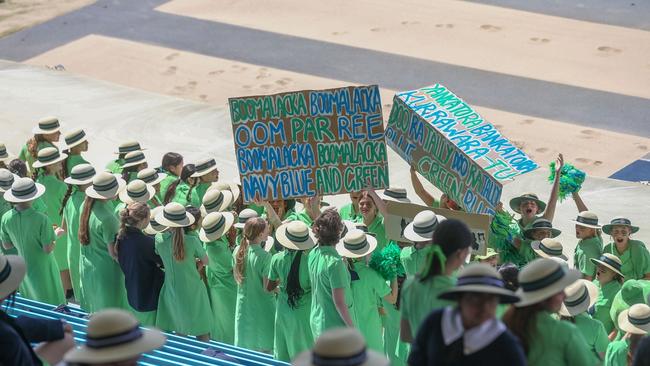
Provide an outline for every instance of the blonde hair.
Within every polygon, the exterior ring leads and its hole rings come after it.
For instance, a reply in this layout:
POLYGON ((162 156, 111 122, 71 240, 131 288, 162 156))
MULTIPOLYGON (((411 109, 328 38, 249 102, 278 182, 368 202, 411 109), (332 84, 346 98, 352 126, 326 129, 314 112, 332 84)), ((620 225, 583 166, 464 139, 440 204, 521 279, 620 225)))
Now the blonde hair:
POLYGON ((249 242, 258 237, 265 229, 267 224, 264 219, 258 217, 256 218, 251 218, 246 221, 243 231, 243 237, 236 255, 235 266, 233 273, 236 282, 240 285, 243 284, 246 259, 249 245, 249 242))
POLYGON ((120 240, 124 238, 126 234, 126 230, 128 226, 134 226, 143 221, 149 219, 150 215, 150 210, 146 203, 140 202, 134 202, 127 205, 124 209, 120 210, 119 216, 120 222, 120 227, 117 238, 120 240))

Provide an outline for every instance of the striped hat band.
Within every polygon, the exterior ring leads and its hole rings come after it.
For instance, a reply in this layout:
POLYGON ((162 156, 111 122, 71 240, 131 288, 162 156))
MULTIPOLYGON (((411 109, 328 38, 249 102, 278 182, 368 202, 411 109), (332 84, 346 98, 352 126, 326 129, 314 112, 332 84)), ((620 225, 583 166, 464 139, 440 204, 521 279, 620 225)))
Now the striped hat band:
POLYGON ((9 188, 10 188, 14 181, 14 177, 13 174, 9 174, 5 176, 7 177, 0 177, 0 186, 5 186, 9 188))
POLYGON ((142 150, 138 142, 134 144, 128 145, 119 147, 118 150, 120 154, 125 154, 130 152, 142 150))
POLYGON ((613 219, 610 223, 610 225, 620 225, 631 226, 631 222, 629 219, 623 218, 616 218, 618 219, 613 219))
POLYGON ((563 253, 562 249, 556 249, 545 246, 542 242, 540 242, 539 247, 541 251, 549 255, 555 256, 559 256, 563 254, 563 253))
POLYGON ((344 241, 344 247, 349 250, 358 250, 363 248, 369 243, 364 235, 364 239, 361 241, 357 243, 351 243, 344 241))
POLYGON ((564 302, 565 306, 570 307, 574 307, 579 305, 588 299, 589 295, 588 291, 586 287, 587 286, 583 286, 583 293, 576 299, 571 301, 565 300, 564 302))
POLYGON ((43 156, 39 155, 38 157, 38 161, 42 163, 45 163, 56 160, 57 159, 61 156, 58 150, 51 150, 54 152, 51 154, 43 156))
POLYGON ((583 216, 578 216, 575 221, 581 223, 589 225, 598 225, 598 219, 594 219, 582 217, 583 216))
POLYGON ((10 264, 8 260, 6 260, 4 268, 0 272, 0 283, 4 282, 9 276, 11 273, 11 268, 10 264))
POLYGON ((153 182, 159 178, 159 177, 158 173, 154 171, 154 173, 146 176, 142 176, 141 179, 143 181, 146 183, 150 183, 153 182))
POLYGON ((437 218, 430 224, 425 226, 420 226, 414 225, 413 227, 413 231, 418 234, 426 234, 431 232, 434 230, 438 223, 437 218))
POLYGON ((187 217, 186 212, 184 211, 176 213, 171 213, 165 210, 164 212, 163 210, 163 216, 168 220, 172 221, 176 221, 176 222, 185 220, 187 217))
POLYGON ((109 182, 105 184, 101 184, 93 183, 93 187, 95 191, 100 192, 106 192, 118 187, 118 183, 117 179, 114 178, 109 182))
POLYGON ((78 172, 73 171, 71 174, 71 178, 75 180, 84 180, 94 176, 96 173, 94 168, 91 167, 86 170, 80 172, 76 171, 78 172))
POLYGON ((127 189, 127 195, 132 198, 137 198, 142 197, 148 194, 148 191, 145 186, 142 190, 138 191, 134 191, 127 189))
POLYGON ((65 141, 67 145, 71 145, 83 139, 86 135, 84 131, 82 130, 76 134, 72 136, 69 136, 65 138, 65 141))
POLYGON ((140 152, 140 153, 134 155, 127 158, 125 158, 125 164, 127 164, 139 161, 145 159, 144 154, 140 152))
POLYGON ((287 230, 285 234, 288 239, 294 242, 299 242, 297 243, 309 241, 310 237, 308 233, 308 232, 304 235, 296 235, 292 233, 287 230))
POLYGON ((60 127, 59 121, 57 120, 53 120, 55 121, 39 122, 39 128, 42 130, 48 130, 55 129, 60 127))
POLYGON ((529 282, 521 282, 520 285, 524 292, 530 292, 542 289, 549 286, 562 279, 565 275, 565 270, 562 265, 558 264, 558 268, 553 272, 537 280, 529 282))
POLYGON ((537 222, 532 224, 532 229, 552 229, 552 223, 551 223, 547 221, 539 221, 537 222))
POLYGON ((219 208, 223 202, 224 198, 224 196, 221 192, 217 197, 216 199, 211 202, 205 203, 204 206, 206 210, 213 210, 219 208))
POLYGON ((632 324, 638 326, 642 326, 648 324, 650 324, 650 316, 645 318, 635 318, 630 316, 629 311, 628 313, 628 321, 632 324))
POLYGON ((359 352, 350 356, 331 356, 319 355, 313 352, 312 353, 311 361, 313 365, 318 366, 358 366, 363 364, 368 360, 367 351, 365 347, 359 352))
POLYGON ((504 288, 504 284, 502 280, 498 278, 487 276, 467 276, 463 277, 459 277, 457 281, 457 286, 482 285, 490 286, 500 288, 504 288))
POLYGON ((220 230, 220 229, 224 227, 226 220, 226 219, 222 214, 220 218, 213 226, 209 227, 203 229, 206 234, 211 234, 216 232, 220 230))
POLYGON ((37 192, 37 188, 35 184, 31 182, 32 183, 23 189, 20 189, 12 188, 11 191, 14 196, 19 198, 29 196, 37 192))
POLYGON ((214 166, 216 166, 216 161, 213 159, 211 159, 201 164, 196 166, 196 170, 197 172, 201 171, 206 170, 214 166))
POLYGON ((0 157, 8 155, 7 154, 6 146, 2 145, 1 147, 0 145, 0 157))
POLYGON ((113 347, 124 344, 132 342, 144 336, 140 328, 140 323, 133 328, 121 333, 99 337, 93 337, 87 334, 86 346, 93 349, 99 349, 113 347))
POLYGON ((620 272, 621 270, 621 264, 611 259, 606 256, 601 256, 598 260, 609 265, 614 268, 618 271, 620 272))

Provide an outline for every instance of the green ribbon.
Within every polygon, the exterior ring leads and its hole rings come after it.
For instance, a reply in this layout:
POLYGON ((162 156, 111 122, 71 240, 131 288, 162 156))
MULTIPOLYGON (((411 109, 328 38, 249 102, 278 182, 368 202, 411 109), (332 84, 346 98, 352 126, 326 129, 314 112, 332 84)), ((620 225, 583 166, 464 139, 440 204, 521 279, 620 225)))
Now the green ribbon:
POLYGON ((436 244, 432 244, 429 249, 429 253, 427 255, 426 263, 426 267, 422 270, 421 274, 421 278, 427 277, 431 268, 431 264, 435 256, 439 262, 441 270, 441 275, 445 275, 445 265, 447 257, 443 252, 441 246, 436 244))

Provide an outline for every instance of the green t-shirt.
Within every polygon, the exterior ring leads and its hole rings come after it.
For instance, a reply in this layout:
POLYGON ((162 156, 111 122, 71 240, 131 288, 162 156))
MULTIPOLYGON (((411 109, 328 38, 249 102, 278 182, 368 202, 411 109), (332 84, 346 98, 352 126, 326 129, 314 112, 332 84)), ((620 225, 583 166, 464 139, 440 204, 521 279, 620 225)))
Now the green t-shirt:
POLYGON ((212 183, 200 183, 192 189, 191 196, 191 205, 194 207, 199 208, 202 204, 202 200, 205 194, 210 187, 212 183))
POLYGON ((623 253, 619 253, 614 243, 609 243, 603 250, 604 253, 610 253, 618 256, 622 263, 621 272, 624 276, 626 281, 633 279, 643 279, 646 273, 650 273, 650 253, 643 242, 636 240, 629 240, 628 247, 623 253))
POLYGON ((107 164, 106 169, 112 173, 115 174, 121 174, 123 169, 122 166, 124 163, 124 159, 116 159, 107 164))
POLYGON ((69 155, 66 160, 67 176, 69 177, 71 174, 73 168, 78 165, 83 164, 89 164, 81 155, 77 154, 73 155, 69 155))
POLYGON ((352 281, 351 286, 353 300, 355 305, 353 308, 355 314, 356 324, 355 324, 365 338, 367 346, 374 351, 380 352, 384 351, 382 335, 382 320, 379 313, 378 306, 383 298, 391 292, 391 289, 381 275, 365 263, 359 261, 354 263, 354 270, 357 272, 359 279, 352 281))
POLYGON ((455 285, 456 279, 450 276, 438 275, 423 281, 416 277, 410 278, 404 283, 401 294, 401 304, 400 302, 401 317, 409 323, 413 338, 414 338, 420 325, 433 310, 456 304, 453 302, 439 299, 438 295, 448 289, 455 285))
POLYGON ((164 173, 168 175, 160 182, 160 187, 158 197, 161 203, 162 202, 163 202, 164 197, 170 184, 174 182, 174 181, 178 179, 178 176, 177 176, 172 173, 168 171, 164 171, 164 173))
POLYGON ((579 241, 575 249, 574 260, 574 267, 580 271, 583 275, 595 278, 597 266, 590 260, 593 258, 598 259, 602 253, 602 240, 599 236, 587 239, 583 239, 579 241))
POLYGON ((528 366, 544 366, 548 365, 559 366, 592 366, 597 364, 597 360, 589 348, 579 329, 575 325, 568 322, 554 319, 550 313, 545 311, 542 311, 536 314, 535 325, 535 330, 529 337, 529 350, 527 356, 528 366))
POLYGON ((400 255, 400 260, 405 270, 407 277, 412 277, 419 273, 421 269, 425 266, 427 257, 429 252, 432 247, 431 245, 427 245, 419 249, 414 245, 402 248, 400 255))
MULTIPOLYGON (((596 301, 593 307, 593 318, 598 320, 603 324, 605 331, 609 334, 614 328, 614 323, 610 315, 610 310, 615 297, 621 288, 621 285, 618 281, 612 280, 600 288, 600 290, 596 301)), ((593 282, 598 285, 597 281, 593 282)))
POLYGON ((312 290, 312 301, 310 315, 310 321, 313 338, 316 339, 325 331, 331 328, 346 326, 335 305, 331 290, 343 288, 345 292, 346 301, 351 317, 353 317, 351 291, 351 280, 349 272, 345 264, 336 250, 334 246, 318 246, 311 250, 308 260, 308 265, 312 290))
POLYGON ((357 221, 362 220, 362 216, 360 212, 355 211, 352 203, 343 206, 339 209, 339 213, 341 217, 342 220, 346 220, 354 222, 359 222, 357 221))
MULTIPOLYGON (((7 212, 11 210, 12 206, 9 202, 5 201, 2 197, 2 193, 0 193, 0 218, 7 212)), ((18 255, 17 250, 15 247, 10 249, 5 249, 0 243, 0 251, 5 255, 18 255)))
MULTIPOLYGON (((32 166, 35 161, 36 161, 36 157, 32 156, 29 152, 26 143, 21 149, 18 158, 19 159, 25 162, 30 172, 33 172, 34 170, 32 166)), ((56 147, 51 142, 47 141, 43 141, 38 143, 37 148, 37 152, 46 147, 56 147)))
POLYGON ((181 181, 176 187, 175 193, 171 200, 171 202, 176 202, 184 206, 190 205, 190 201, 187 196, 190 189, 190 186, 185 182, 181 181))
POLYGON ((604 366, 628 366, 628 359, 629 341, 627 340, 612 341, 607 348, 605 357, 604 366))
POLYGON ((574 317, 576 327, 579 329, 590 349, 596 358, 600 359, 599 352, 604 354, 609 344, 608 334, 601 322, 591 317, 585 313, 581 313, 574 317))

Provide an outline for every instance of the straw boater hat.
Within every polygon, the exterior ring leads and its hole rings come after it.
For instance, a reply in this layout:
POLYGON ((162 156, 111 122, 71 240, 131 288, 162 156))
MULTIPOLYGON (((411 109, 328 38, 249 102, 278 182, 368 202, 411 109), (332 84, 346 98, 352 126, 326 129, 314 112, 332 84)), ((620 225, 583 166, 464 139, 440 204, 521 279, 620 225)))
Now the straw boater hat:
POLYGON ((567 268, 560 263, 554 260, 546 258, 537 258, 522 268, 518 276, 520 287, 516 293, 521 299, 515 306, 520 307, 526 306, 538 303, 547 299, 562 291, 569 285, 578 280, 581 276, 580 272, 576 270, 567 268))
POLYGON ((150 217, 149 225, 142 231, 149 235, 154 235, 165 231, 169 228, 160 224, 155 220, 156 215, 158 215, 165 208, 162 206, 157 206, 151 210, 150 217))
POLYGON ((209 213, 214 212, 220 212, 226 210, 232 203, 232 193, 228 190, 223 191, 216 189, 209 189, 204 195, 202 200, 201 211, 204 216, 209 213))
POLYGON ((412 202, 407 197, 407 192, 405 188, 399 187, 390 187, 381 192, 379 192, 378 195, 382 200, 407 203, 412 202))
POLYGON ((32 166, 35 168, 40 168, 60 162, 66 159, 68 155, 64 153, 60 153, 56 147, 46 147, 39 150, 37 156, 37 161, 34 162, 32 166))
POLYGON ((134 316, 126 311, 118 309, 105 309, 92 315, 87 325, 85 345, 74 349, 65 354, 64 361, 68 363, 99 364, 123 361, 133 358, 161 347, 165 344, 166 338, 158 329, 142 329, 134 316))
POLYGON ((89 197, 102 200, 115 198, 124 188, 126 186, 126 182, 122 179, 112 174, 105 172, 99 172, 92 178, 92 185, 85 190, 86 195, 89 197))
POLYGON ((71 171, 70 176, 64 180, 65 183, 71 185, 84 185, 92 183, 93 178, 96 174, 96 172, 92 165, 84 163, 73 166, 71 171))
POLYGON ((504 282, 501 276, 495 268, 487 264, 481 263, 470 263, 461 270, 458 276, 456 286, 449 289, 438 295, 439 299, 452 300, 457 300, 461 294, 470 292, 475 293, 483 293, 496 295, 500 297, 500 302, 505 304, 514 303, 520 300, 518 296, 513 292, 505 288, 504 282))
POLYGON ((598 216, 594 212, 588 211, 581 211, 575 220, 570 220, 577 225, 589 228, 600 229, 601 227, 598 221, 598 216))
POLYGON ((314 247, 316 242, 315 236, 304 222, 296 220, 283 224, 277 228, 275 235, 278 242, 284 247, 293 250, 297 250, 301 251, 310 249, 314 247))
POLYGON ((0 160, 1 162, 5 162, 11 158, 9 154, 7 152, 5 144, 1 143, 0 144, 0 160))
POLYGON ((238 214, 237 221, 234 225, 235 228, 239 229, 243 229, 247 220, 251 218, 254 218, 259 217, 259 214, 255 211, 251 209, 247 208, 245 209, 244 209, 238 214))
POLYGON ((365 233, 361 230, 357 229, 353 229, 348 232, 343 239, 336 245, 336 249, 339 255, 348 258, 358 258, 363 257, 373 252, 377 247, 377 239, 374 237, 365 233))
POLYGON ((623 217, 619 216, 614 218, 613 218, 610 223, 610 224, 603 225, 602 230, 605 234, 611 235, 611 231, 614 226, 625 226, 630 228, 631 229, 631 233, 635 233, 639 231, 639 227, 637 226, 633 226, 630 219, 623 217))
POLYGON ((158 172, 152 168, 147 168, 140 170, 137 174, 137 179, 144 181, 147 185, 154 186, 158 184, 164 180, 167 176, 167 174, 158 172))
POLYGON ((23 258, 17 255, 4 255, 0 254, 0 299, 2 299, 14 292, 18 288, 26 273, 26 266, 23 258))
POLYGON ((12 203, 19 203, 32 201, 43 195, 45 191, 45 187, 39 183, 35 183, 31 178, 19 178, 14 180, 10 190, 5 191, 3 197, 5 201, 12 203))
POLYGON ((59 120, 55 117, 45 117, 38 121, 38 125, 31 130, 35 134, 48 134, 60 131, 60 125, 59 120))
POLYGON ((233 197, 233 203, 235 200, 236 202, 239 197, 240 193, 240 189, 238 184, 234 182, 229 182, 217 181, 219 182, 214 182, 211 184, 210 189, 215 188, 220 190, 221 191, 229 190, 232 193, 233 197))
POLYGON ((434 231, 438 224, 447 219, 443 216, 437 215, 431 211, 426 210, 417 214, 411 223, 407 225, 404 231, 404 237, 409 240, 415 242, 423 242, 432 240, 434 231))
POLYGON ((0 170, 0 192, 6 192, 6 191, 11 189, 13 183, 16 178, 16 176, 8 170, 3 168, 1 169, 0 170))
POLYGON ((563 253, 563 248, 562 244, 558 240, 547 238, 540 241, 534 241, 531 243, 531 247, 538 256, 545 258, 558 257, 567 262, 567 257, 563 253))
POLYGON ((616 273, 624 278, 624 276, 621 271, 622 263, 620 259, 615 255, 608 253, 603 253, 598 259, 595 258, 591 258, 591 261, 595 264, 604 266, 608 268, 616 273))
POLYGON ((122 167, 126 168, 139 165, 147 162, 144 153, 141 151, 135 151, 133 152, 127 153, 124 159, 124 163, 122 167))
POLYGON ((211 212, 203 219, 199 235, 200 239, 204 242, 211 242, 219 239, 230 229, 234 221, 234 215, 229 212, 211 212))
POLYGON ((589 281, 582 279, 580 279, 564 289, 566 296, 560 309, 559 314, 566 317, 572 317, 587 311, 590 307, 594 305, 598 297, 599 291, 596 285, 589 281))
POLYGON ((192 225, 195 221, 194 216, 187 212, 184 206, 178 203, 174 202, 170 202, 156 215, 155 219, 158 224, 163 225, 169 227, 186 227, 192 225))
POLYGON ((204 159, 200 161, 195 165, 196 171, 191 177, 196 178, 198 178, 208 173, 217 169, 217 165, 215 159, 209 158, 208 159, 204 159))
POLYGON ((119 151, 114 153, 117 154, 128 154, 129 152, 140 151, 146 150, 146 148, 142 148, 138 142, 134 141, 129 141, 131 142, 126 142, 119 145, 118 150, 119 151))
POLYGON ((66 149, 70 149, 86 141, 87 141, 87 137, 85 133, 82 129, 79 129, 69 133, 64 136, 65 146, 66 149))
POLYGON ((628 333, 643 335, 650 333, 650 307, 646 304, 641 303, 639 304, 635 304, 620 313, 618 317, 618 325, 620 329, 628 333))
POLYGON ((136 179, 126 185, 126 188, 119 193, 119 197, 121 201, 128 205, 128 204, 136 202, 141 202, 145 203, 149 201, 155 194, 155 190, 152 186, 148 185, 143 181, 138 179, 136 179))
POLYGON ((551 231, 551 238, 555 238, 561 234, 561 230, 553 228, 552 224, 550 221, 543 218, 539 218, 535 220, 530 226, 523 230, 524 237, 529 239, 533 239, 530 236, 534 230, 543 229, 547 229, 551 231))
POLYGON ((538 206, 538 210, 535 214, 539 214, 544 211, 546 207, 546 203, 540 200, 536 194, 532 193, 525 193, 520 196, 514 198, 510 200, 509 204, 511 209, 517 213, 521 214, 520 210, 520 206, 522 202, 531 200, 536 202, 537 206, 538 206))
POLYGON ((311 351, 306 351, 300 354, 293 360, 292 365, 297 366, 386 366, 390 365, 390 361, 381 353, 368 349, 363 337, 356 328, 348 327, 342 327, 338 328, 334 328, 324 332, 316 341, 311 351))

